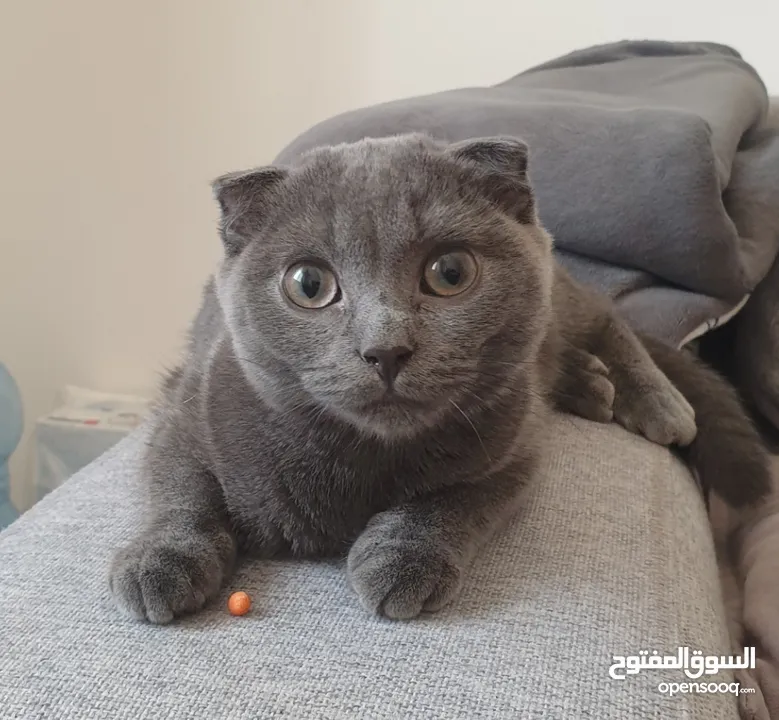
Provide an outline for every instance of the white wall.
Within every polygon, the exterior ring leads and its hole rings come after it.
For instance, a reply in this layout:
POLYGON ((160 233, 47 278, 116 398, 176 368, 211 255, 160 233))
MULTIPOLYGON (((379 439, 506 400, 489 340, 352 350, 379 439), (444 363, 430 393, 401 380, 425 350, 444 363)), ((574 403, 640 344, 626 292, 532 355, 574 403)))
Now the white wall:
MULTIPOLYGON (((628 37, 712 40, 734 44, 757 66, 772 90, 779 93, 778 2, 751 0, 740 3, 657 0, 636 10, 626 0, 536 0, 67 0, 0 1, 0 356, 21 383, 29 423, 52 406, 56 391, 67 382, 120 392, 152 389, 159 371, 176 360, 203 281, 219 254, 208 182, 220 172, 269 161, 284 144, 315 121, 346 109, 397 97, 458 86, 498 82, 528 66, 583 45, 628 37)), ((30 448, 27 440, 13 461, 15 500, 27 504, 22 480, 30 448)))
POLYGON ((653 0, 424 0, 377 0, 369 3, 373 9, 373 26, 362 30, 371 35, 371 57, 367 60, 373 69, 374 87, 363 89, 363 99, 375 100, 439 90, 445 87, 475 85, 502 81, 526 67, 588 45, 623 39, 662 39, 682 41, 712 41, 733 45, 758 69, 774 92, 779 93, 779 2, 772 0, 653 0))

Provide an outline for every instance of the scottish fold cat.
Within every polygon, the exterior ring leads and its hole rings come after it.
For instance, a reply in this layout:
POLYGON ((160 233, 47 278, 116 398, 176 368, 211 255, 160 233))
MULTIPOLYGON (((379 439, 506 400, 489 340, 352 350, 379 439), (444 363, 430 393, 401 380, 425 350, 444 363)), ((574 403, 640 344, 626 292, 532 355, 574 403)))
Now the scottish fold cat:
POLYGON ((441 608, 454 597, 479 548, 522 501, 522 488, 534 480, 539 457, 554 440, 546 428, 552 410, 565 410, 600 422, 616 421, 656 442, 683 446, 705 485, 736 505, 757 501, 768 489, 768 460, 736 397, 724 382, 689 356, 631 333, 604 298, 576 284, 553 260, 551 238, 539 224, 527 172, 527 147, 514 138, 487 138, 449 145, 418 134, 316 149, 289 168, 271 167, 223 176, 213 186, 222 214, 223 263, 205 290, 185 361, 165 384, 143 468, 149 510, 144 528, 114 559, 109 579, 117 605, 132 617, 161 624, 198 609, 219 592, 240 552, 268 557, 346 555, 349 580, 362 604, 372 612, 400 620, 441 608))

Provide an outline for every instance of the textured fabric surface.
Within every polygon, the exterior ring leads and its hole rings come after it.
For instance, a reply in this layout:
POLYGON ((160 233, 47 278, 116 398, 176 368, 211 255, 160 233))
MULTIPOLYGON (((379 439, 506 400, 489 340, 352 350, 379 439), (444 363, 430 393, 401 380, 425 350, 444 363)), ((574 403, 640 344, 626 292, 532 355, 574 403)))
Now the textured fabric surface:
POLYGON ((502 718, 627 720, 633 718, 724 720, 737 717, 734 695, 661 695, 658 683, 685 681, 676 670, 647 671, 621 682, 608 678, 612 654, 636 654, 641 648, 672 652, 680 645, 722 655, 729 648, 706 514, 688 471, 666 451, 620 429, 560 416, 554 429, 559 442, 517 518, 486 548, 467 580, 460 600, 442 613, 405 624, 372 619, 360 608, 338 563, 252 562, 244 564, 219 603, 196 616, 169 627, 151 627, 125 620, 111 605, 105 580, 110 552, 133 533, 138 523, 136 470, 142 436, 135 435, 38 504, 0 535, 0 716, 3 720, 39 718, 138 720, 228 718, 477 720, 502 718), (248 590, 256 604, 248 617, 232 618, 224 608, 228 591, 248 590))

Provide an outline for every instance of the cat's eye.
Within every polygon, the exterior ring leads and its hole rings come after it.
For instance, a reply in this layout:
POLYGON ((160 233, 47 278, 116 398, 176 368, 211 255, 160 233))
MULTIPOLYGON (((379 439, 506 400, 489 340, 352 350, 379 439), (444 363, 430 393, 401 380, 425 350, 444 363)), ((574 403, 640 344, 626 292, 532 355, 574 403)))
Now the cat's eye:
POLYGON ((422 288, 426 293, 443 297, 449 297, 457 295, 468 289, 476 279, 478 268, 475 258, 468 252, 464 250, 455 250, 432 258, 426 264, 423 277, 422 288))
POLYGON ((284 291, 291 302, 300 307, 307 309, 320 309, 331 305, 340 298, 340 290, 336 279, 333 273, 325 267, 309 263, 302 263, 293 266, 285 273, 282 283, 284 291))

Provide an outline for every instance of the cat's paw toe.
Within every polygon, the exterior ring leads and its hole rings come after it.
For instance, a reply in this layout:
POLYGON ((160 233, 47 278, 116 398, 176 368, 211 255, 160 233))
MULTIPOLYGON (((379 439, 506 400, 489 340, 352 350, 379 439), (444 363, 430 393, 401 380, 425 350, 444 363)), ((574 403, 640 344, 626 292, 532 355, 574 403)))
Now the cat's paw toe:
POLYGON ((224 578, 224 571, 217 552, 207 541, 196 538, 186 542, 167 542, 161 539, 143 538, 136 541, 116 554, 111 567, 109 577, 110 589, 117 607, 127 615, 138 620, 145 620, 157 624, 168 624, 177 616, 197 611, 219 592, 224 578))
POLYGON ((583 379, 581 394, 575 401, 575 409, 576 413, 587 419, 597 422, 606 423, 611 422, 613 418, 613 404, 615 396, 615 389, 613 383, 605 376, 599 373, 593 373, 583 379))
POLYGON ((424 611, 434 613, 449 603, 458 594, 461 584, 461 572, 447 548, 429 538, 382 539, 378 542, 367 533, 358 539, 350 552, 348 560, 348 572, 350 581, 364 607, 374 613, 390 619, 402 620, 415 618, 424 611))
POLYGON ((608 377, 609 371, 607 367, 599 357, 592 353, 582 350, 577 349, 573 356, 573 360, 581 369, 590 374, 608 377))
POLYGON ((589 420, 602 423, 612 422, 613 417, 613 405, 615 397, 615 388, 609 377, 609 371, 605 364, 594 354, 581 350, 571 348, 567 352, 563 377, 559 382, 557 390, 558 406, 562 409, 589 420))

